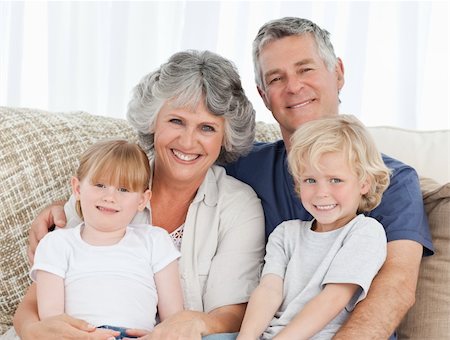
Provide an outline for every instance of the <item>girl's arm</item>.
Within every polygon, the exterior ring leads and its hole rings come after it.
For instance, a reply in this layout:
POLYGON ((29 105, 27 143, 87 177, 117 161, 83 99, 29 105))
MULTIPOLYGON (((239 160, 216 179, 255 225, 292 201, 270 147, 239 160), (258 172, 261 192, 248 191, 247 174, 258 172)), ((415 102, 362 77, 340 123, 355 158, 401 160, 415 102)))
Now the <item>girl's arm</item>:
POLYGON ((265 330, 282 303, 283 295, 283 279, 277 275, 273 274, 265 274, 260 283, 251 295, 244 318, 240 332, 237 340, 251 339, 252 340, 257 339, 265 330))
POLYGON ((64 303, 65 299, 64 286, 64 279, 61 277, 43 270, 38 270, 36 273, 36 286, 38 309, 39 318, 42 320, 51 316, 59 315, 64 313, 64 303))
POLYGON ((156 273, 154 277, 158 296, 158 310, 161 321, 163 321, 172 315, 183 310, 183 297, 178 268, 178 261, 176 259, 161 270, 156 273))
POLYGON ((293 339, 308 339, 322 329, 346 307, 356 292, 359 286, 355 284, 331 283, 325 286, 321 293, 309 301, 305 306, 278 335, 274 337, 274 340, 293 339))

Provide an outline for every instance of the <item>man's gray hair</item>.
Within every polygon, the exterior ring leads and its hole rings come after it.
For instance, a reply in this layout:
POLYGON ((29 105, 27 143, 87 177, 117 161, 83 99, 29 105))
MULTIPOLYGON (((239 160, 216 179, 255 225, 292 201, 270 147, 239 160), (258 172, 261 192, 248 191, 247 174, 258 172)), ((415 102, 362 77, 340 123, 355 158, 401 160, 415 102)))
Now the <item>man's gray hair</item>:
POLYGON ((263 75, 261 74, 261 70, 259 62, 259 58, 261 51, 267 43, 286 37, 297 35, 311 34, 316 44, 319 55, 325 63, 328 69, 332 71, 336 65, 337 60, 332 43, 330 41, 329 36, 329 32, 321 28, 317 25, 309 20, 296 17, 286 17, 274 20, 268 22, 261 27, 253 42, 253 58, 255 78, 256 84, 262 89, 264 89, 263 75))
POLYGON ((217 116, 223 116, 225 123, 224 142, 217 163, 222 164, 229 163, 246 154, 250 151, 254 140, 255 130, 255 112, 242 87, 239 75, 235 66, 228 60, 210 51, 202 51, 188 50, 175 54, 155 71, 147 75, 134 87, 128 107, 127 118, 133 127, 139 131, 141 143, 147 152, 153 152, 154 130, 157 115, 163 105, 169 100, 174 107, 194 110, 203 101, 208 111, 217 116))

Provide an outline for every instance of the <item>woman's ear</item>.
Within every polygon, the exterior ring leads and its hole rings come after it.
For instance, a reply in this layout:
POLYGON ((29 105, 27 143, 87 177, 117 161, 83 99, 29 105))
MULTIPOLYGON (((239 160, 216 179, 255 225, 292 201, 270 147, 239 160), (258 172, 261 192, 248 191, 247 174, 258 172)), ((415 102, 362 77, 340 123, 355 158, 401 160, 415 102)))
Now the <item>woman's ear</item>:
POLYGON ((75 196, 77 200, 80 200, 80 180, 76 177, 74 175, 71 179, 71 183, 72 191, 75 196))

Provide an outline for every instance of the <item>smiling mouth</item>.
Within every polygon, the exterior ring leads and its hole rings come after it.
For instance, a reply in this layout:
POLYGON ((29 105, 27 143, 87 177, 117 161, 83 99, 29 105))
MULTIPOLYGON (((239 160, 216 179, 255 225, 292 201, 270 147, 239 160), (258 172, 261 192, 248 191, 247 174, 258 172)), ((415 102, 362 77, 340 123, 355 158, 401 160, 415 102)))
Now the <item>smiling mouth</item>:
POLYGON ((201 156, 198 154, 187 154, 183 153, 178 150, 174 149, 172 149, 172 152, 176 157, 177 158, 183 161, 187 161, 187 162, 195 160, 199 158, 201 156))
POLYGON ((301 108, 313 102, 314 101, 316 100, 314 99, 309 99, 311 100, 307 100, 300 103, 295 104, 288 106, 287 107, 287 108, 292 109, 301 108))
POLYGON ((115 209, 114 209, 101 206, 96 206, 97 209, 102 212, 109 213, 116 213, 119 211, 115 209))
POLYGON ((330 204, 326 205, 314 205, 314 206, 317 210, 326 211, 331 210, 337 206, 337 204, 330 204))

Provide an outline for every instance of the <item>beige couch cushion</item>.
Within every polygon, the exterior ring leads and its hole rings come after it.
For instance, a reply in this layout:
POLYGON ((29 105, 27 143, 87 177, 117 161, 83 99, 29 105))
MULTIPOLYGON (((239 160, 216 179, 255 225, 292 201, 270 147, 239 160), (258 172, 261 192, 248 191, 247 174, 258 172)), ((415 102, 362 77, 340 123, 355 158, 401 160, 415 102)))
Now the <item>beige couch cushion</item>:
POLYGON ((84 149, 98 139, 115 137, 120 138, 135 139, 135 135, 126 121, 94 116, 83 112, 69 113, 49 113, 25 109, 12 109, 0 107, 0 139, 1 143, 0 162, 0 325, 0 335, 11 325, 11 318, 26 289, 30 283, 28 276, 29 267, 26 255, 27 235, 31 222, 40 210, 55 200, 68 198, 69 193, 69 180, 75 169, 78 157, 84 149))
POLYGON ((433 180, 426 178, 421 178, 421 188, 424 198, 424 202, 430 226, 435 252, 433 256, 423 258, 420 270, 418 285, 416 295, 416 302, 403 321, 399 330, 399 338, 417 340, 441 340, 450 338, 450 182, 442 186, 433 180))

